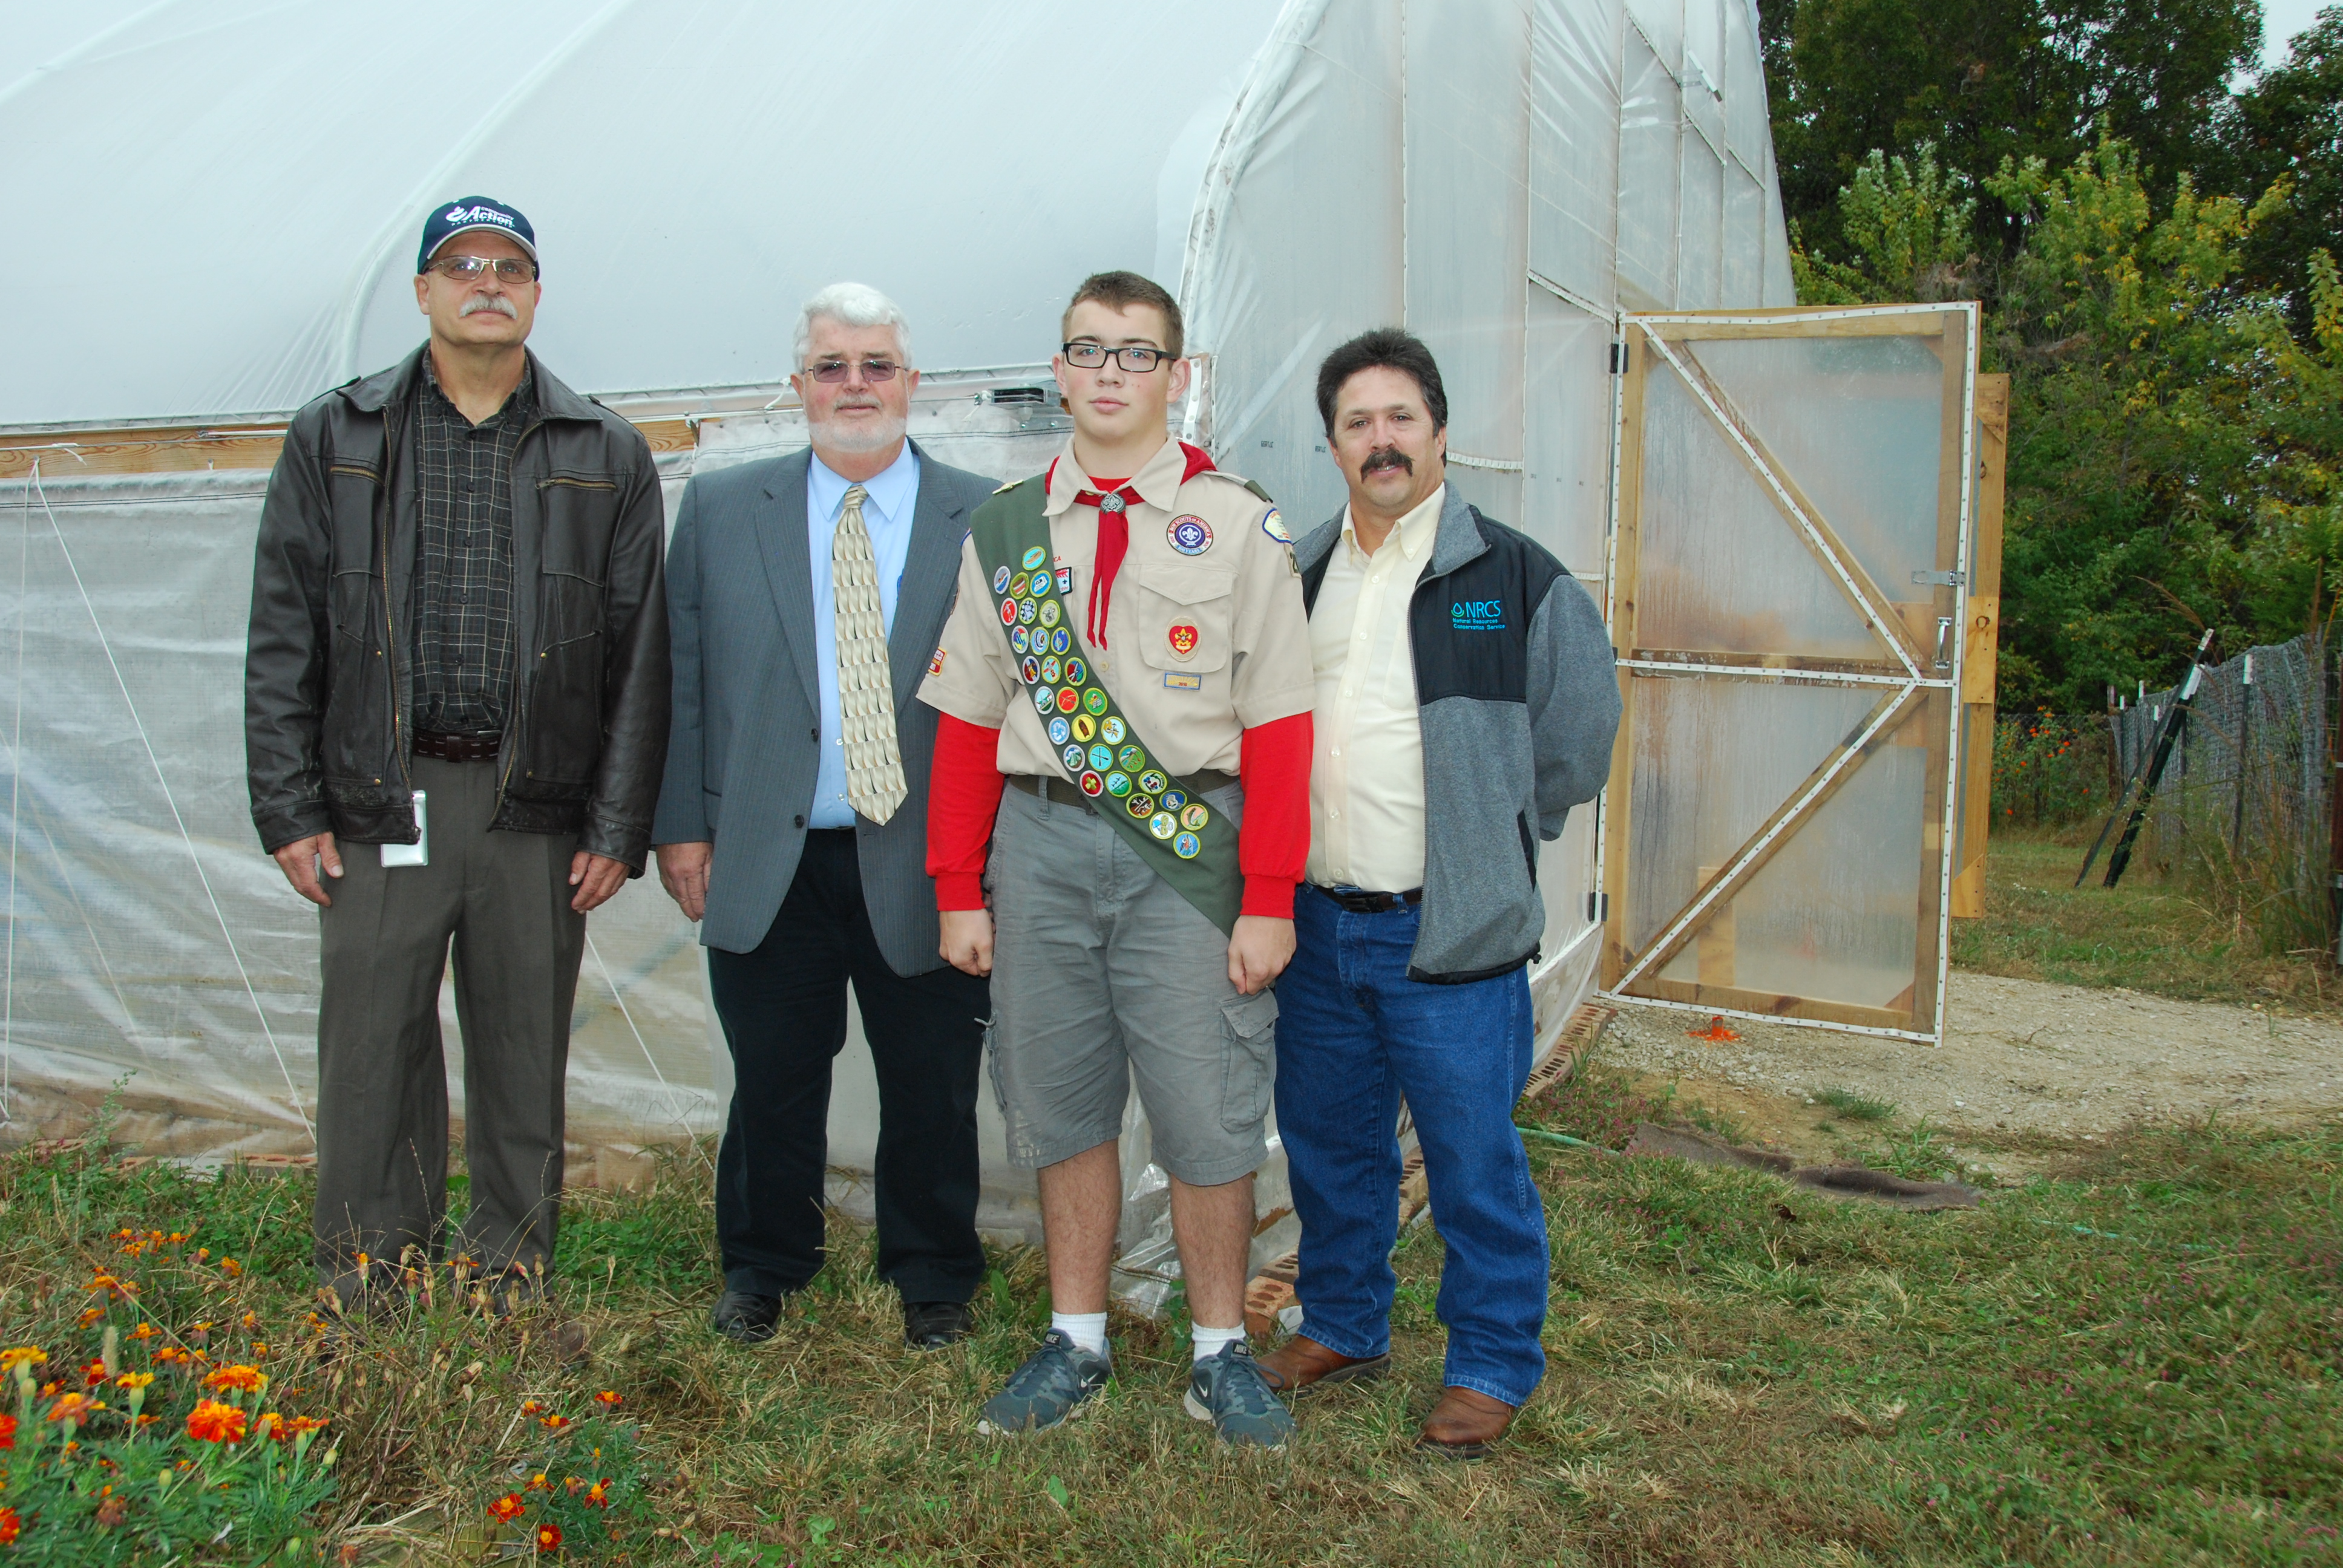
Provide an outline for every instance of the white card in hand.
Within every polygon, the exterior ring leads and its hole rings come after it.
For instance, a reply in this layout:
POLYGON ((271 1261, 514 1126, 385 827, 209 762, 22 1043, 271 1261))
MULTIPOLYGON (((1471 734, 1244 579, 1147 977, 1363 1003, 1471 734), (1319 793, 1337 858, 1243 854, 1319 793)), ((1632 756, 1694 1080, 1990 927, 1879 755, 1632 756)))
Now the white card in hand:
POLYGON ((427 866, 428 835, 427 811, 427 792, 419 789, 413 792, 414 809, 418 839, 415 844, 385 844, 380 846, 381 864, 386 868, 427 866))

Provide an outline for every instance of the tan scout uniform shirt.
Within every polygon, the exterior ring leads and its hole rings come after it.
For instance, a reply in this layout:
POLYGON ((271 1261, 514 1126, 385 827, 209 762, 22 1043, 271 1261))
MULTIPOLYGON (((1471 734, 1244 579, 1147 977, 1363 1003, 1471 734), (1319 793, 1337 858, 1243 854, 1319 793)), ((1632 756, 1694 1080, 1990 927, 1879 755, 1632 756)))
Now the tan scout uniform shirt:
MULTIPOLYGON (((1181 483, 1186 457, 1172 439, 1128 481, 1143 501, 1128 511, 1129 549, 1112 584, 1103 649, 1090 645, 1086 628, 1098 532, 1095 508, 1073 505, 1076 493, 1091 487, 1069 441, 1054 466, 1047 504, 1055 567, 1072 568, 1072 590, 1062 594, 1074 651, 1088 660, 1148 749, 1173 774, 1240 770, 1242 729, 1310 711, 1313 696, 1308 624, 1290 546, 1263 527, 1276 527, 1275 509, 1228 476, 1211 470, 1181 483), (1210 542, 1192 555, 1173 548, 1172 528, 1192 517, 1209 529, 1210 542)), ((920 697, 931 706, 971 724, 1002 729, 996 763, 1002 774, 1068 777, 1017 677, 1015 656, 997 615, 987 573, 971 539, 965 541, 956 603, 920 697)))
POLYGON ((1341 538, 1329 558, 1310 623, 1315 680, 1312 795, 1312 839, 1306 876, 1316 885, 1403 893, 1423 885, 1425 859, 1425 788, 1420 714, 1409 616, 1413 592, 1433 548, 1444 497, 1444 485, 1400 520, 1372 556, 1360 549, 1347 508, 1341 538))

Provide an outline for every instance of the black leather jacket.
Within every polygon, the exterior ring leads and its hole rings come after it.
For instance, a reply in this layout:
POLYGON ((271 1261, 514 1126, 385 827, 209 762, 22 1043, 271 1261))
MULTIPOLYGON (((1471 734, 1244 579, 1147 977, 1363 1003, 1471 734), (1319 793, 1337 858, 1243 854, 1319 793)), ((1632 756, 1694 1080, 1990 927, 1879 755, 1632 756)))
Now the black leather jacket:
MULTIPOLYGON (((414 842, 411 775, 414 700, 412 607, 419 516, 410 414, 422 349, 397 366, 317 397, 293 418, 270 480, 258 534, 246 675, 248 777, 254 821, 267 850, 324 830, 356 843, 414 842)), ((532 357, 540 415, 522 438, 513 466, 514 689, 500 756, 495 829, 579 836, 579 848, 642 869, 663 771, 671 692, 663 572, 664 516, 659 479, 647 441, 628 422, 565 387, 532 357)))

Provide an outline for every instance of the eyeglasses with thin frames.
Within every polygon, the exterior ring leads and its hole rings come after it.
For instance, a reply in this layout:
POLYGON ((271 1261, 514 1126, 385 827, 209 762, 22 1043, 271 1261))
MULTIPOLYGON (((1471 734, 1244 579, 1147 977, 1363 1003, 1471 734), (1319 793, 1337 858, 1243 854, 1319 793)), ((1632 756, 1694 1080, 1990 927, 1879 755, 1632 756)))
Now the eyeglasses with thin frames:
POLYGON ((524 258, 513 257, 491 258, 470 256, 451 256, 434 258, 428 268, 454 281, 464 283, 477 281, 492 266, 499 280, 507 284, 518 285, 534 281, 538 274, 535 264, 524 258))
POLYGON ((1127 346, 1113 349, 1094 342, 1077 341, 1061 344, 1061 353, 1069 364, 1081 368, 1098 368, 1103 367, 1111 354, 1125 370, 1137 374, 1149 373, 1161 362, 1175 357, 1165 350, 1140 346, 1127 346))
POLYGON ((865 359, 855 366, 841 358, 825 358, 808 367, 805 373, 817 381, 828 384, 842 383, 848 379, 850 368, 859 368, 863 380, 870 383, 880 383, 890 380, 904 367, 895 362, 882 358, 865 359))

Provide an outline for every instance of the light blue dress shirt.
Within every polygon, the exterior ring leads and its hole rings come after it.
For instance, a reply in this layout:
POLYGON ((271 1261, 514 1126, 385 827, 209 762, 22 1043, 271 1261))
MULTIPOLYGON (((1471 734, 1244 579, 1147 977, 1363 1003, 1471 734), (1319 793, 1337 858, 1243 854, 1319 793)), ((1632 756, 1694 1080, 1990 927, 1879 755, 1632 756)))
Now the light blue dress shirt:
MULTIPOLYGON (((850 483, 813 455, 807 474, 807 516, 821 726, 820 759, 808 824, 811 829, 841 829, 854 827, 856 814, 848 799, 835 637, 835 598, 832 578, 832 538, 850 483)), ((920 476, 918 457, 907 440, 894 463, 863 485, 867 494, 861 511, 877 568, 882 617, 890 631, 913 524, 920 476)))

